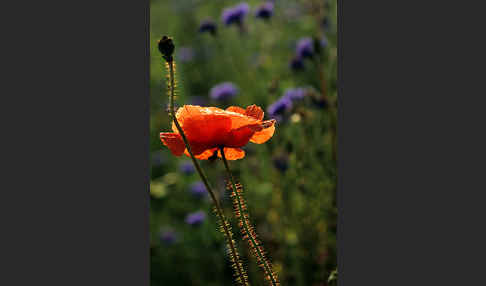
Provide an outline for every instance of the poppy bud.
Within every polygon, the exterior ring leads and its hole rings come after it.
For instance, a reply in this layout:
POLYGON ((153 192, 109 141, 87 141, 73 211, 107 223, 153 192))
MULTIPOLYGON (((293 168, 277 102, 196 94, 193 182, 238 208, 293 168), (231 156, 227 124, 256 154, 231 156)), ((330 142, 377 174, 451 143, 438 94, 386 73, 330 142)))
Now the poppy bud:
POLYGON ((158 41, 158 48, 161 53, 163 57, 167 62, 171 62, 173 59, 172 55, 174 51, 175 47, 173 43, 172 39, 166 36, 163 36, 161 40, 158 41))

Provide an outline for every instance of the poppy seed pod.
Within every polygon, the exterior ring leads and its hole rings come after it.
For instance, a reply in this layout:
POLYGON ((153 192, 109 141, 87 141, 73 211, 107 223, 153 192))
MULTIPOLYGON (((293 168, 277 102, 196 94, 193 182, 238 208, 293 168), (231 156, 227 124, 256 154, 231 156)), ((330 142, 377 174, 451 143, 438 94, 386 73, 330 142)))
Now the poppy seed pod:
POLYGON ((173 43, 172 39, 166 36, 163 36, 161 40, 158 41, 158 48, 161 53, 163 57, 167 62, 171 62, 173 59, 172 55, 174 51, 175 47, 173 43))

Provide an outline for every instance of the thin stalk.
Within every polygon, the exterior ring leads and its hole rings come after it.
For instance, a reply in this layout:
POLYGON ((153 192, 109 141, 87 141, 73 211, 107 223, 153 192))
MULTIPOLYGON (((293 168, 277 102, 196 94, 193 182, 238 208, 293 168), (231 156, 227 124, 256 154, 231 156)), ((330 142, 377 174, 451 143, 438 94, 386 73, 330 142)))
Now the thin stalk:
MULTIPOLYGON (((272 270, 268 264, 266 259, 263 254, 260 250, 258 243, 256 242, 254 238, 251 234, 250 228, 247 223, 246 219, 243 217, 241 220, 244 229, 252 243, 261 262, 262 262, 266 272, 270 278, 272 285, 275 286, 279 285, 276 278, 275 278, 272 270)), ((238 207, 238 212, 239 210, 241 216, 244 216, 244 213, 240 198, 236 186, 235 181, 231 172, 227 161, 225 155, 223 147, 220 147, 221 156, 230 180, 236 199, 238 207)))
POLYGON ((198 162, 194 156, 191 149, 190 145, 175 115, 174 104, 174 74, 173 61, 168 62, 169 67, 170 79, 170 96, 169 100, 170 108, 170 112, 174 123, 182 138, 187 149, 189 153, 193 163, 199 175, 212 199, 215 205, 217 212, 218 217, 221 221, 222 226, 230 246, 230 250, 233 257, 236 268, 242 284, 247 285, 245 276, 240 264, 238 260, 238 255, 236 249, 232 240, 232 236, 229 230, 221 207, 209 183, 198 162))

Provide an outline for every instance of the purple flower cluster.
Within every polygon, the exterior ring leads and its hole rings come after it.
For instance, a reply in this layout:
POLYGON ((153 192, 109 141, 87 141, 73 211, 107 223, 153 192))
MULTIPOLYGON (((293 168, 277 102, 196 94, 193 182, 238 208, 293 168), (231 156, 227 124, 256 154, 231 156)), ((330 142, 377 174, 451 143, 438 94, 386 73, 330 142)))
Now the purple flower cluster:
POLYGON ((297 70, 295 71, 304 69, 304 63, 302 58, 298 56, 294 56, 291 61, 290 64, 291 69, 295 70, 297 70))
POLYGON ((245 17, 249 12, 250 8, 248 4, 244 2, 241 3, 236 5, 228 8, 224 9, 221 16, 223 23, 227 26, 231 25, 232 24, 236 24, 240 25, 242 24, 245 17))
POLYGON ((272 2, 266 2, 258 7, 255 13, 255 17, 267 20, 273 15, 274 5, 272 2))
POLYGON ((287 89, 281 97, 267 108, 267 111, 271 117, 279 121, 283 118, 283 116, 286 112, 291 110, 294 102, 302 100, 307 93, 305 88, 296 88, 294 89, 287 89))
POLYGON ((190 175, 194 173, 195 171, 195 169, 191 161, 183 161, 179 166, 180 171, 184 174, 186 175, 190 175))
POLYGON ((186 216, 185 222, 190 225, 196 226, 201 225, 204 221, 206 217, 206 215, 203 211, 199 211, 197 212, 191 213, 186 216))
POLYGON ((296 51, 296 56, 297 56, 301 58, 310 58, 313 56, 314 52, 314 46, 313 39, 309 37, 305 37, 300 39, 297 44, 296 51))
POLYGON ((279 116, 283 115, 286 111, 291 109, 292 107, 292 101, 288 98, 284 97, 280 97, 278 100, 273 103, 267 108, 267 112, 269 113, 270 117, 277 119, 280 119, 279 116))
POLYGON ((211 20, 207 19, 208 20, 205 20, 200 23, 198 31, 201 33, 209 32, 210 34, 214 36, 215 35, 217 31, 217 27, 215 22, 211 20))
MULTIPOLYGON (((314 39, 310 37, 305 37, 300 39, 299 39, 297 43, 294 57, 291 59, 290 64, 291 69, 296 70, 302 70, 304 67, 304 58, 312 58, 316 53, 314 43, 314 39)), ((320 42, 321 46, 325 47, 327 44, 327 39, 324 37, 320 42)))
POLYGON ((199 181, 192 184, 191 183, 190 189, 190 193, 196 197, 198 198, 202 198, 203 197, 207 194, 206 189, 206 188, 203 182, 199 181))
POLYGON ((239 91, 238 89, 233 83, 229 82, 223 82, 211 88, 210 93, 210 98, 214 99, 215 100, 221 100, 223 101, 228 100, 232 98, 237 95, 239 91))
POLYGON ((283 96, 288 98, 292 101, 296 101, 301 100, 303 99, 306 93, 306 89, 302 88, 297 88, 293 89, 287 89, 284 94, 283 96))
POLYGON ((167 245, 171 245, 177 242, 177 235, 174 231, 170 230, 161 230, 160 234, 159 235, 161 241, 167 245))

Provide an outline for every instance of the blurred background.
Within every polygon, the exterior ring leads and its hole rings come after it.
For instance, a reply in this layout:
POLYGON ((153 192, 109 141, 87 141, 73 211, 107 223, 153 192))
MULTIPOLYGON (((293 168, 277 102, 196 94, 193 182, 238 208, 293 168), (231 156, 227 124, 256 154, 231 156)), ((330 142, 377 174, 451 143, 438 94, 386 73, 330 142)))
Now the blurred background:
MULTIPOLYGON (((160 141, 158 133, 171 130, 167 111, 166 72, 164 61, 157 49, 157 42, 164 34, 172 37, 176 46, 175 53, 177 85, 176 105, 191 104, 224 108, 233 105, 245 107, 254 103, 265 110, 265 119, 277 118, 276 133, 267 143, 259 145, 251 143, 244 147, 246 158, 229 162, 235 177, 243 185, 251 219, 275 269, 282 285, 328 285, 328 277, 336 267, 336 143, 337 53, 337 0, 324 1, 304 0, 255 1, 205 0, 151 0, 150 12, 151 60, 151 185, 150 227, 151 231, 151 285, 233 285, 233 274, 226 255, 224 237, 219 231, 216 217, 211 211, 212 203, 189 158, 185 156, 175 157, 160 141)), ((200 161, 211 184, 221 199, 227 218, 233 223, 237 222, 231 212, 231 201, 225 189, 225 171, 221 160, 200 161)), ((252 285, 266 285, 262 273, 250 255, 246 242, 241 240, 238 227, 234 224, 233 231, 252 285)))

